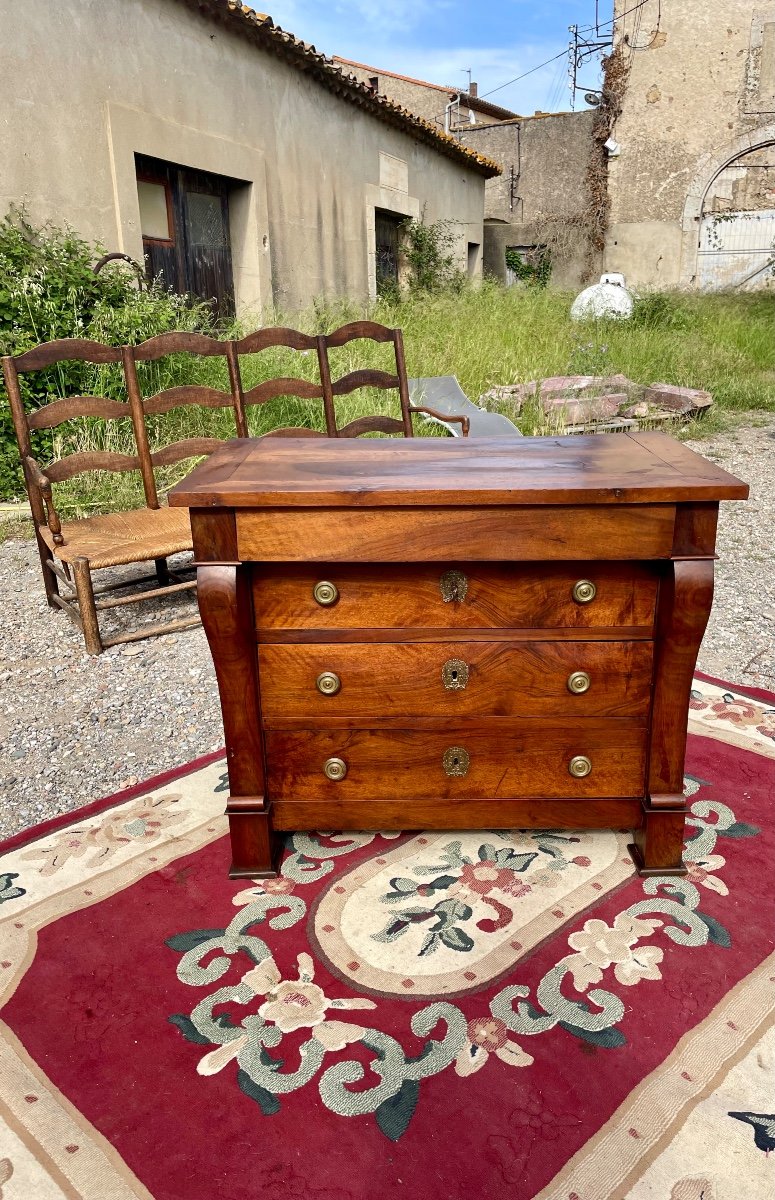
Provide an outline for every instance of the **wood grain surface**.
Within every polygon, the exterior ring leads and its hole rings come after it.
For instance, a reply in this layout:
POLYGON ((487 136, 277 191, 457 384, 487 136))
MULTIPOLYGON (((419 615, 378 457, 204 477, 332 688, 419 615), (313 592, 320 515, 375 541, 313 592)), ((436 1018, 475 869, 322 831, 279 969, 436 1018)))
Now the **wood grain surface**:
POLYGON ((343 801, 336 799, 321 801, 282 800, 272 805, 273 828, 282 831, 327 829, 348 830, 466 830, 539 828, 566 829, 603 828, 624 829, 635 828, 641 819, 641 805, 638 799, 617 798, 579 799, 568 798, 548 799, 532 797, 497 799, 483 797, 475 799, 448 798, 443 801, 409 797, 401 800, 343 801))
POLYGON ((661 432, 541 438, 431 438, 373 439, 362 443, 345 439, 316 439, 305 444, 303 455, 295 444, 275 439, 253 439, 225 445, 170 493, 170 503, 187 506, 227 504, 243 508, 444 506, 587 505, 619 507, 623 503, 667 503, 747 498, 747 485, 661 432))
POLYGON ((488 643, 451 643, 264 645, 259 648, 263 724, 271 729, 279 719, 310 718, 318 725, 334 718, 349 718, 355 726, 386 717, 541 716, 641 716, 647 712, 650 700, 652 648, 649 642, 590 642, 488 643), (322 672, 334 672, 342 682, 339 691, 331 696, 321 693, 315 683, 322 672), (587 671, 591 682, 587 692, 575 694, 567 687, 571 672, 587 671), (449 687, 450 682, 460 684, 465 673, 465 686, 449 687))
POLYGON ((267 766, 267 790, 271 800, 400 800, 419 796, 440 801, 452 797, 473 799, 539 795, 547 797, 643 796, 646 742, 646 723, 631 718, 581 719, 558 722, 524 719, 508 723, 469 720, 463 725, 440 720, 437 730, 325 729, 318 724, 305 731, 266 730, 267 766), (452 747, 463 747, 471 758, 467 775, 448 777, 443 766, 444 752, 452 747), (574 779, 567 770, 572 757, 585 754, 592 761, 592 771, 586 778, 574 779), (324 763, 333 756, 347 763, 347 777, 337 782, 330 781, 323 772, 324 763))
POLYGON ((524 559, 557 561, 577 557, 588 561, 669 558, 673 543, 675 506, 662 504, 610 508, 529 507, 519 508, 482 507, 437 509, 283 509, 236 511, 239 555, 245 561, 364 561, 443 561, 453 556, 471 561, 524 559))
MULTIPOLYGON (((257 563, 252 567, 255 622, 257 630, 321 630, 325 641, 325 631, 399 628, 464 630, 483 629, 567 629, 579 632, 599 628, 653 629, 658 577, 654 567, 632 563, 464 563, 453 560, 442 564, 338 564, 265 566, 257 563), (451 568, 465 575, 466 589, 464 599, 444 602, 441 589, 442 575, 451 568), (321 580, 331 580, 339 591, 338 601, 330 607, 322 607, 313 598, 313 587, 321 580), (583 605, 573 599, 573 587, 581 579, 589 579, 596 587, 595 599, 583 605)), ((194 519, 194 539, 198 552, 197 523, 194 519)))

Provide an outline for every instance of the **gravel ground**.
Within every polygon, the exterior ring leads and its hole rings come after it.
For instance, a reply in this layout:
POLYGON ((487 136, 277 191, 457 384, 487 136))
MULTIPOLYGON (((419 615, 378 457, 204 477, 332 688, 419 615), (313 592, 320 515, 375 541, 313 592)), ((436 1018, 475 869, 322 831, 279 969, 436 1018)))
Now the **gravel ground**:
MULTIPOLYGON (((3 749, 0 778, 4 801, 0 815, 0 837, 128 786, 218 748, 223 742, 215 678, 206 641, 200 628, 113 648, 94 659, 83 652, 81 636, 63 613, 50 610, 44 600, 35 543, 18 539, 0 545, 0 609, 5 615, 0 632, 0 739, 3 749)), ((775 689, 775 421, 755 416, 750 423, 691 446, 751 483, 750 502, 723 504, 719 529, 717 582, 714 609, 699 660, 700 669, 731 681, 775 689)), ((186 594, 183 600, 172 598, 144 604, 143 615, 149 622, 191 614, 194 600, 186 594)))

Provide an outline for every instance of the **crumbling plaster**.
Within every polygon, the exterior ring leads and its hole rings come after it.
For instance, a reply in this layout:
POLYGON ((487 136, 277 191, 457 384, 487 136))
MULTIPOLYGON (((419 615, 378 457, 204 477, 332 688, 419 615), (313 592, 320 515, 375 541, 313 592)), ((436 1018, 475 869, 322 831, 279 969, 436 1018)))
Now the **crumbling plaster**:
POLYGON ((631 0, 616 0, 616 14, 627 14, 615 28, 615 46, 621 46, 627 60, 628 76, 620 113, 612 131, 621 153, 609 160, 610 217, 604 260, 606 270, 622 271, 633 285, 662 287, 692 286, 696 278, 698 233, 704 199, 716 175, 741 154, 774 139, 775 91, 768 76, 769 25, 775 22, 775 5, 756 0, 648 0, 633 14, 631 0))

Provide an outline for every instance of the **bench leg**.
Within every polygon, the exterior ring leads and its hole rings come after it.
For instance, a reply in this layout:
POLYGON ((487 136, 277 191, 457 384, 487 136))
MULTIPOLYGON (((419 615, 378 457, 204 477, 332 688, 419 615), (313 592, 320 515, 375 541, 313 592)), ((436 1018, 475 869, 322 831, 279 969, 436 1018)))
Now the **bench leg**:
POLYGON ((86 557, 81 556, 74 559, 72 564, 79 612, 82 624, 87 653, 98 656, 104 649, 99 628, 89 562, 86 557))
POLYGON ((40 557, 44 586, 49 607, 56 608, 58 607, 53 597, 59 594, 59 588, 58 581, 55 575, 48 565, 48 559, 52 557, 52 553, 39 534, 36 529, 36 539, 38 551, 40 557))

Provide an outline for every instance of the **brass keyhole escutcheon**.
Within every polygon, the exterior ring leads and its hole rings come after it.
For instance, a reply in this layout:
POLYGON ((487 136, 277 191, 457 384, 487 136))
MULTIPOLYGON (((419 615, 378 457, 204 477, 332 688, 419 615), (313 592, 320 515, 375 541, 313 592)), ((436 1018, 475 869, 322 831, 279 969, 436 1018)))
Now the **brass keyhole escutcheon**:
POLYGON ((341 687, 341 681, 339 677, 336 673, 328 671, 324 671, 317 677, 316 684, 318 691, 325 696, 332 696, 337 694, 341 687))
POLYGON ((583 778, 589 775, 592 770, 592 765, 591 761, 588 757, 581 755, 577 755, 572 758, 569 764, 569 773, 576 778, 583 778))
POLYGON ((334 605, 339 597, 339 591, 334 583, 327 581, 320 581, 313 587, 313 596, 316 602, 322 606, 327 607, 334 605))
POLYGON ((329 780, 336 782, 343 780, 347 774, 347 765, 341 758, 335 757, 328 758, 323 766, 324 773, 329 780))
POLYGON ((451 746, 444 753, 442 761, 443 768, 447 776, 452 777, 463 777, 468 773, 470 762, 469 754, 463 747, 457 746, 451 746))
POLYGON ((452 602, 460 602, 465 599, 468 589, 468 581, 464 573, 458 570, 450 570, 443 573, 439 581, 439 585, 442 598, 445 603, 452 602))
POLYGON ((590 602, 596 597, 596 586, 591 580, 579 580, 574 586, 572 591, 573 599, 580 604, 585 604, 590 602))
POLYGON ((462 659, 453 658, 446 661, 442 668, 442 680, 446 690, 463 690, 467 685, 469 677, 469 665, 462 659))
POLYGON ((589 674, 584 671, 574 671, 569 676, 567 680, 567 688, 573 694, 579 695, 588 691, 591 684, 591 680, 589 674))

